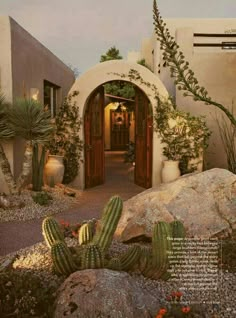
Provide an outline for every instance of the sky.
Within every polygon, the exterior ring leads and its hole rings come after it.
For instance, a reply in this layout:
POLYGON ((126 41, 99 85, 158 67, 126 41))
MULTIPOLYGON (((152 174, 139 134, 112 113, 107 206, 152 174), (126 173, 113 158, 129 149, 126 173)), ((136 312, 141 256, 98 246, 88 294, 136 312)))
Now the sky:
MULTIPOLYGON (((142 38, 151 36, 153 31, 152 0, 0 0, 0 15, 9 15, 38 40, 49 49, 64 62, 71 65, 78 70, 81 74, 99 62, 100 56, 106 52, 110 47, 115 46, 119 49, 122 56, 126 58, 128 51, 139 51, 142 38)), ((163 18, 228 18, 236 18, 236 0, 156 0, 163 18)))

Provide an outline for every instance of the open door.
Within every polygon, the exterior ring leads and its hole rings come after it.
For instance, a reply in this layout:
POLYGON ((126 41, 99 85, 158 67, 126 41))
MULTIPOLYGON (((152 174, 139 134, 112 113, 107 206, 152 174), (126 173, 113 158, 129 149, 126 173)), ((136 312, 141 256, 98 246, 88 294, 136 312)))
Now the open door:
POLYGON ((104 124, 104 90, 103 86, 101 86, 93 92, 88 102, 86 110, 84 119, 85 139, 85 187, 88 188, 96 186, 104 183, 104 124))
POLYGON ((135 145, 136 143, 135 152, 136 156, 135 165, 135 183, 140 186, 146 188, 150 188, 152 185, 152 148, 153 126, 153 120, 152 113, 150 113, 150 103, 148 99, 144 93, 140 89, 136 88, 135 101, 135 145))

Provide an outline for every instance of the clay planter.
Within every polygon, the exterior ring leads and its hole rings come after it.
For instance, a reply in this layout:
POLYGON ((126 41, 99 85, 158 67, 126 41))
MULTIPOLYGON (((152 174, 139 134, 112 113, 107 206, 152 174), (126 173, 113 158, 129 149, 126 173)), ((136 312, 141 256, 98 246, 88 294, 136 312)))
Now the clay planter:
POLYGON ((45 171, 45 180, 46 184, 52 187, 56 184, 58 183, 62 183, 65 168, 63 162, 63 156, 57 155, 50 155, 49 154, 47 164, 46 162, 44 173, 45 171))
POLYGON ((167 161, 163 161, 163 167, 161 175, 162 177, 162 182, 165 183, 170 182, 175 180, 179 177, 180 177, 179 161, 169 160, 165 160, 167 161))

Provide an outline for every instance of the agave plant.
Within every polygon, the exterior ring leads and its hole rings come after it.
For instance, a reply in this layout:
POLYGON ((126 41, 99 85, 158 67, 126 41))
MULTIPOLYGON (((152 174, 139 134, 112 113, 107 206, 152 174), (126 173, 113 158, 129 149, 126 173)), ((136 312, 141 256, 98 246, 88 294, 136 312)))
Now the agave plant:
POLYGON ((12 172, 10 166, 9 162, 4 151, 3 145, 3 141, 10 139, 14 137, 14 131, 7 125, 6 111, 10 105, 5 102, 5 98, 4 96, 0 91, 0 168, 2 172, 10 193, 13 194, 17 192, 16 183, 14 180, 12 172))
POLYGON ((6 113, 8 124, 10 130, 14 131, 15 135, 23 138, 26 142, 25 146, 25 150, 22 168, 20 175, 17 181, 17 189, 19 190, 23 187, 29 176, 31 172, 32 167, 33 145, 37 143, 38 144, 43 144, 47 143, 52 135, 53 131, 53 126, 51 122, 51 116, 49 111, 45 111, 42 105, 36 101, 31 99, 18 99, 12 107, 8 108, 6 113))

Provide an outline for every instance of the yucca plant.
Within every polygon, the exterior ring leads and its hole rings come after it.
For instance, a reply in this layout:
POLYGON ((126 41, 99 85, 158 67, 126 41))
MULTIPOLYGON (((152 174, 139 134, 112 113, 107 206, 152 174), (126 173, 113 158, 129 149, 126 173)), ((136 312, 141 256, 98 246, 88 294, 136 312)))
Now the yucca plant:
POLYGON ((32 167, 33 145, 36 144, 43 144, 47 143, 52 135, 53 131, 53 126, 51 122, 51 116, 49 111, 45 111, 42 105, 36 101, 31 99, 18 99, 13 106, 6 111, 6 115, 9 129, 14 132, 16 136, 22 137, 26 142, 25 146, 25 150, 22 168, 20 175, 17 181, 17 189, 19 190, 23 187, 31 172, 32 167))
POLYGON ((4 95, 0 91, 0 168, 2 172, 10 193, 13 194, 17 193, 16 183, 15 183, 9 162, 4 151, 3 144, 4 141, 10 139, 14 137, 14 131, 7 125, 6 111, 10 105, 6 103, 4 95))

